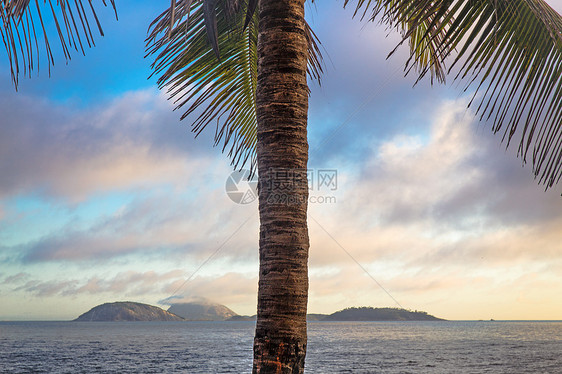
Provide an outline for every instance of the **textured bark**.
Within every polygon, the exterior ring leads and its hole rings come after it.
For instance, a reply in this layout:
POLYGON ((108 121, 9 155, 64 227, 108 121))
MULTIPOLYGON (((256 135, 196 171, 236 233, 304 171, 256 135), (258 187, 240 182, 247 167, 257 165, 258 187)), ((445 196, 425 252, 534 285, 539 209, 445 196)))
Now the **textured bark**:
POLYGON ((308 57, 304 18, 304 0, 260 0, 259 8, 257 108, 258 130, 257 154, 258 160, 260 231, 260 265, 258 299, 258 314, 254 344, 254 373, 303 373, 307 335, 306 318, 308 287, 308 253, 309 245, 307 219, 308 186, 306 176, 308 156, 307 130, 308 90, 306 79, 306 70, 308 57))

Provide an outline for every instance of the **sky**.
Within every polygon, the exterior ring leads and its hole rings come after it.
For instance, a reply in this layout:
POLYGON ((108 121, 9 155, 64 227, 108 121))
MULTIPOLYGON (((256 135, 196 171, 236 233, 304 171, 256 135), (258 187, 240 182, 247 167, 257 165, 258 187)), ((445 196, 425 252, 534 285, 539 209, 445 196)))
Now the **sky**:
MULTIPOLYGON (((0 320, 70 320, 103 302, 136 301, 167 308, 171 301, 204 299, 224 304, 240 314, 256 314, 259 226, 256 201, 237 204, 226 189, 232 170, 228 157, 212 144, 212 127, 196 139, 190 131, 190 118, 184 119, 149 76, 151 59, 144 59, 144 39, 151 20, 169 5, 169 1, 118 1, 118 22, 109 8, 99 11, 106 36, 96 38, 96 47, 65 64, 59 49, 50 79, 45 68, 31 79, 21 79, 18 93, 12 86, 6 54, 0 56, 0 320)), ((501 319, 561 320, 562 316, 562 185, 546 191, 533 178, 529 164, 523 167, 514 147, 506 150, 500 136, 491 134, 490 124, 478 122, 467 105, 472 95, 454 82, 432 86, 427 79, 414 86, 415 76, 402 76, 407 51, 403 50, 386 60, 400 37, 384 27, 352 18, 352 9, 343 10, 341 0, 307 6, 307 19, 322 42, 326 65, 321 85, 311 82, 309 117, 310 170, 312 177, 309 206, 310 256, 309 313, 330 313, 350 306, 403 307, 454 320, 501 319)), ((561 12, 562 0, 547 2, 561 12)), ((233 184, 241 191, 249 190, 247 183, 233 184)))

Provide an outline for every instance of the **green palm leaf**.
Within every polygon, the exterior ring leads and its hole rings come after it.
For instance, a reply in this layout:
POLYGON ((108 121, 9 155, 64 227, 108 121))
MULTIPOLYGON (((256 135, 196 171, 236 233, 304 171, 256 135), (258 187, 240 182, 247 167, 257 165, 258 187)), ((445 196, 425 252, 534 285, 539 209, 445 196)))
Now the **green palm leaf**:
MULTIPOLYGON (((257 3, 232 0, 179 0, 172 2, 171 8, 164 12, 151 24, 147 41, 147 55, 156 55, 153 67, 153 74, 158 76, 159 88, 165 88, 178 109, 186 108, 181 119, 194 114, 193 131, 198 135, 211 123, 216 123, 215 145, 222 144, 223 151, 227 150, 235 169, 248 164, 253 169, 256 161, 255 154, 257 135, 256 104, 255 100, 257 80, 257 15, 254 11, 257 3)), ((310 53, 309 74, 318 80, 322 71, 321 56, 316 38, 310 29, 308 36, 310 53)))
MULTIPOLYGON (((445 82, 446 70, 442 56, 444 52, 438 49, 442 47, 446 53, 450 49, 443 43, 445 32, 443 22, 450 25, 451 19, 439 18, 439 13, 434 9, 437 5, 422 7, 406 6, 400 3, 400 0, 359 0, 356 5, 354 16, 360 15, 362 19, 366 18, 371 21, 376 21, 394 28, 402 34, 403 38, 401 44, 408 42, 410 49, 411 55, 405 66, 406 74, 413 69, 417 70, 419 80, 425 76, 429 71, 432 83, 435 79, 441 83, 445 82)), ((349 4, 351 0, 344 0, 344 8, 349 4)), ((388 55, 393 55, 398 46, 388 55)))
MULTIPOLYGON (((43 4, 38 0, 0 0, 0 35, 9 60, 12 80, 17 90, 19 76, 22 69, 24 75, 31 76, 31 72, 35 69, 39 70, 40 64, 40 51, 38 34, 42 34, 49 71, 54 62, 54 57, 49 40, 53 37, 50 33, 54 33, 60 42, 65 59, 70 61, 72 48, 84 54, 84 47, 86 43, 88 47, 95 45, 94 39, 90 24, 93 18, 100 33, 103 37, 103 31, 91 0, 85 7, 80 0, 59 0, 55 3, 51 0, 43 0, 43 4), (52 30, 46 25, 46 21, 52 21, 56 31, 52 30), (35 25, 40 25, 41 30, 35 25)), ((114 0, 109 0, 111 4, 115 10, 114 0)), ((106 7, 106 0, 101 0, 106 7)))

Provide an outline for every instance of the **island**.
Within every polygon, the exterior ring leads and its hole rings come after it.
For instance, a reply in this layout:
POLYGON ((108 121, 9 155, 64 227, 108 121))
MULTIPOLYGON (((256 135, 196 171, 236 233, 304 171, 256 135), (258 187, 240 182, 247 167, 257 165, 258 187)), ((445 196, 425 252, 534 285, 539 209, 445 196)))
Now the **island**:
POLYGON ((114 302, 99 305, 84 313, 74 320, 77 322, 104 322, 127 321, 184 321, 184 318, 181 317, 155 306, 134 302, 114 302))
POLYGON ((398 308, 391 308, 354 307, 341 310, 320 319, 323 321, 445 321, 422 311, 414 311, 398 308))

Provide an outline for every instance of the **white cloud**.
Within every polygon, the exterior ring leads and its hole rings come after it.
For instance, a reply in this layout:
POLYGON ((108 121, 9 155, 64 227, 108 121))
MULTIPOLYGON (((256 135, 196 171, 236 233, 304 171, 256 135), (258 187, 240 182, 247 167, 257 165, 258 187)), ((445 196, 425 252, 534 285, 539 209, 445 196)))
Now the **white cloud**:
POLYGON ((195 142, 186 128, 187 124, 180 123, 163 96, 151 91, 139 91, 126 94, 107 105, 85 110, 60 106, 52 102, 24 97, 7 97, 0 105, 5 116, 0 127, 0 196, 5 198, 22 194, 39 193, 79 202, 94 193, 133 188, 144 188, 156 184, 184 182, 191 175, 204 169, 211 159, 218 157, 218 151, 211 153, 208 142, 195 142))
POLYGON ((75 279, 61 279, 51 280, 31 279, 31 275, 27 274, 23 277, 16 279, 9 278, 10 281, 5 283, 21 283, 13 290, 26 292, 38 297, 57 296, 69 296, 88 295, 109 294, 113 297, 122 297, 125 295, 136 296, 148 294, 157 294, 168 288, 170 284, 185 277, 185 272, 179 269, 175 269, 164 273, 158 273, 154 271, 137 272, 131 270, 117 273, 113 277, 109 278, 92 277, 85 280, 75 279), (22 283, 25 279, 30 279, 26 281, 22 283))
MULTIPOLYGON (((533 182, 528 169, 520 169, 518 161, 499 152, 499 139, 489 134, 477 134, 470 113, 465 114, 465 101, 444 102, 436 112, 428 136, 402 134, 382 143, 360 167, 359 172, 347 176, 347 185, 341 185, 340 198, 346 205, 338 204, 353 216, 364 217, 369 224, 377 222, 383 225, 397 224, 403 227, 405 223, 441 225, 460 230, 466 223, 471 225, 470 232, 474 229, 475 220, 484 220, 494 225, 510 224, 522 220, 532 224, 539 220, 560 216, 558 197, 554 190, 544 194, 533 182)), ((345 165, 340 174, 346 174, 345 165)))
MULTIPOLYGON (((233 233, 237 233, 229 241, 224 255, 235 262, 253 260, 256 247, 255 219, 238 231, 252 207, 243 208, 229 201, 222 188, 206 189, 208 179, 195 176, 191 179, 192 187, 187 193, 167 191, 137 198, 111 215, 105 216, 82 229, 76 229, 72 225, 60 232, 54 232, 34 242, 23 245, 18 249, 24 263, 55 262, 107 261, 128 255, 137 255, 149 258, 168 258, 171 263, 176 259, 189 256, 198 261, 203 260, 233 233)), ((220 174, 216 178, 224 176, 220 174)))
POLYGON ((256 273, 250 275, 233 272, 228 272, 218 276, 196 276, 185 284, 183 280, 177 282, 166 289, 168 296, 175 292, 181 297, 173 302, 201 300, 202 299, 223 304, 240 314, 246 314, 250 315, 255 314, 256 308, 256 299, 258 282, 256 273))

